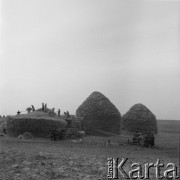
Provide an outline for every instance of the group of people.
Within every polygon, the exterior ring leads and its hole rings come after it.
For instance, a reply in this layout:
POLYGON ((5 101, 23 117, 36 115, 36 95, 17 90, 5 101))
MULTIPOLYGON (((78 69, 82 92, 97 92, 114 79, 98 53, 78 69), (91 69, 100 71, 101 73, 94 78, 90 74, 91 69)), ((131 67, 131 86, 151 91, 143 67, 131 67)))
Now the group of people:
POLYGON ((47 107, 47 102, 45 105, 42 101, 42 111, 46 111, 47 107))
MULTIPOLYGON (((42 111, 45 111, 46 113, 47 107, 47 103, 42 103, 42 111)), ((61 113, 60 109, 58 109, 57 113, 60 118, 60 113, 61 113)), ((54 113, 55 112, 55 108, 53 108, 50 110, 54 113)))
MULTIPOLYGON (((42 109, 41 107, 42 111, 47 112, 48 107, 47 109, 47 103, 43 103, 42 101, 42 109)), ((65 112, 64 111, 64 115, 68 118, 70 117, 69 111, 65 112)), ((60 118, 61 115, 61 111, 62 110, 58 109, 57 114, 60 118)), ((32 112, 33 111, 35 111, 35 109, 34 105, 31 105, 32 112)), ((53 108, 50 110, 54 113, 55 112, 55 108, 53 108)), ((17 115, 18 115, 22 112, 18 110, 17 115)))
MULTIPOLYGON (((26 109, 28 109, 27 112, 28 110, 28 114, 31 110, 34 111, 35 111, 35 109, 34 105, 31 105, 31 109, 30 107, 26 109)), ((22 112, 24 111, 19 111, 18 109, 17 114, 18 115, 22 112)))
POLYGON ((132 138, 134 143, 138 143, 140 146, 140 140, 143 139, 144 141, 144 145, 142 146, 147 147, 153 147, 154 145, 154 143, 155 139, 154 134, 149 131, 144 132, 146 133, 141 133, 137 131, 135 131, 134 135, 133 133, 133 138, 132 138))
POLYGON ((144 136, 144 142, 145 140, 144 145, 146 147, 153 147, 154 145, 155 138, 153 134, 151 132, 147 131, 144 136))
POLYGON ((70 117, 69 111, 65 112, 64 111, 64 115, 68 118, 70 117))
POLYGON ((32 109, 32 111, 35 111, 35 109, 33 105, 31 105, 32 109))
POLYGON ((50 136, 51 140, 55 141, 59 139, 60 140, 62 140, 66 138, 66 133, 67 129, 60 129, 56 130, 58 129, 54 129, 50 131, 50 136))
POLYGON ((58 110, 58 115, 60 118, 60 112, 61 112, 59 108, 58 110))

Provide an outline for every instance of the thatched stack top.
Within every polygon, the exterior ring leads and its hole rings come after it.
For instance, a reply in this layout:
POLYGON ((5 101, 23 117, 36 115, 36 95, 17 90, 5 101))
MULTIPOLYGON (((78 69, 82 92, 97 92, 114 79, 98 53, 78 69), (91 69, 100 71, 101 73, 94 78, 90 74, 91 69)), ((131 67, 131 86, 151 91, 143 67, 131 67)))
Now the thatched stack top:
POLYGON ((122 116, 122 129, 127 131, 132 132, 138 131, 144 133, 147 131, 149 131, 153 133, 157 133, 157 123, 155 115, 144 105, 142 104, 134 104, 136 105, 132 106, 126 114, 122 116))
POLYGON ((64 121, 64 120, 56 115, 57 116, 51 116, 51 115, 48 110, 48 112, 38 111, 37 109, 36 111, 32 111, 32 112, 26 114, 22 114, 11 116, 8 117, 15 119, 35 119, 33 120, 40 119, 51 120, 55 120, 64 121))
POLYGON ((91 134, 93 134, 99 130, 106 132, 117 133, 121 132, 120 131, 120 124, 121 116, 119 111, 111 101, 101 93, 96 91, 97 92, 94 92, 80 105, 76 112, 76 116, 82 119, 82 126, 85 126, 86 130, 86 133, 91 134))

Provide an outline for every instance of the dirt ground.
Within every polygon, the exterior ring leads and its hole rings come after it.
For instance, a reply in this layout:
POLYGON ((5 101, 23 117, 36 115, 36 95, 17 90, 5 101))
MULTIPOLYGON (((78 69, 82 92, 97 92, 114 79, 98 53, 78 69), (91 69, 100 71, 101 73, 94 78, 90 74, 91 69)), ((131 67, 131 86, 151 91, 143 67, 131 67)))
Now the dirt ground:
MULTIPOLYGON (((0 143, 1 146, 0 151, 0 179, 3 180, 23 180, 38 179, 42 180, 55 179, 107 179, 107 158, 111 157, 128 158, 128 162, 125 167, 128 169, 131 163, 138 162, 143 165, 145 162, 152 163, 156 163, 157 159, 159 159, 166 164, 169 162, 177 164, 179 163, 178 154, 178 148, 170 147, 165 149, 161 146, 150 149, 143 148, 133 145, 129 145, 123 142, 118 146, 113 144, 107 147, 105 145, 98 143, 99 139, 95 142, 91 142, 91 144, 84 142, 79 143, 75 143, 69 140, 63 141, 59 141, 53 142, 48 139, 21 140, 14 138, 4 137, 3 139, 1 136, 0 143)), ((154 172, 151 172, 151 176, 154 177, 154 172)), ((91 139, 96 139, 96 137, 91 137, 91 139)))
MULTIPOLYGON (((128 158, 127 162, 124 166, 125 171, 131 170, 131 163, 140 163, 142 166, 146 163, 156 163, 158 158, 159 160, 166 165, 169 163, 174 163, 179 167, 179 146, 180 142, 179 135, 179 130, 175 132, 173 129, 169 130, 164 131, 163 128, 156 137, 155 146, 154 148, 144 148, 134 145, 127 144, 127 139, 121 138, 119 139, 120 145, 117 145, 117 137, 87 137, 81 142, 73 142, 72 140, 58 141, 50 141, 50 139, 39 139, 25 140, 7 137, 0 137, 0 180, 39 180, 62 179, 88 179, 96 180, 107 179, 107 158, 128 158), (111 139, 111 145, 107 146, 104 143, 109 139, 111 139)), ((152 167, 150 171, 150 179, 155 180, 155 171, 152 167)), ((120 179, 124 179, 121 176, 120 179)))

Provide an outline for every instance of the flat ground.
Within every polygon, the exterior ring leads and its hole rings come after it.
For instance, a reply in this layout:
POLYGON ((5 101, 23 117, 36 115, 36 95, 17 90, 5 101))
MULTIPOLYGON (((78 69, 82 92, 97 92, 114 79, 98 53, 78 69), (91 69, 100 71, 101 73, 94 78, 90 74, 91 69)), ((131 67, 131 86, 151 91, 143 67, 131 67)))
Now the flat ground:
MULTIPOLYGON (((138 146, 127 144, 127 138, 123 137, 119 138, 120 145, 117 145, 118 137, 87 137, 81 142, 73 142, 70 140, 53 142, 48 139, 21 140, 16 138, 0 137, 0 180, 9 180, 13 179, 24 180, 37 179, 35 180, 66 179, 106 179, 107 175, 107 158, 113 157, 116 158, 128 158, 127 162, 124 166, 125 171, 131 170, 131 164, 136 162, 142 164, 142 168, 145 163, 156 163, 158 159, 166 165, 171 162, 176 164, 179 168, 179 153, 180 137, 179 139, 180 131, 179 127, 180 125, 180 121, 158 121, 158 126, 159 132, 156 136, 155 147, 150 149, 142 148, 138 146), (112 144, 109 147, 105 146, 106 139, 111 139, 112 144)), ((150 171, 150 179, 155 179, 155 171, 153 167, 150 171)), ((162 172, 167 169, 162 168, 162 172)))

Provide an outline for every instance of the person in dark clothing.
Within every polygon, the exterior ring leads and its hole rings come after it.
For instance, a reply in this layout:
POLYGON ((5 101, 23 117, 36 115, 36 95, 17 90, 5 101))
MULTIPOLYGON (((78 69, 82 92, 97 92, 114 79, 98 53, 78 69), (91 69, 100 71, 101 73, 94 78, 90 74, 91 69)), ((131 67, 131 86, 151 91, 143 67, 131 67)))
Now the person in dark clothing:
POLYGON ((44 103, 42 103, 42 111, 46 110, 45 109, 44 103))
POLYGON ((144 137, 144 147, 153 147, 154 145, 154 136, 155 135, 151 134, 151 132, 147 131, 144 137))
POLYGON ((69 111, 68 110, 66 114, 68 119, 70 116, 69 111))
POLYGON ((155 142, 154 144, 155 138, 153 134, 151 136, 150 147, 154 147, 154 146, 155 142))
POLYGON ((58 109, 58 115, 60 118, 60 109, 58 109))
POLYGON ((31 105, 32 109, 32 111, 35 111, 35 109, 33 105, 31 105))
POLYGON ((19 115, 21 113, 18 109, 17 115, 19 115))
POLYGON ((154 146, 154 142, 155 138, 153 133, 152 132, 148 132, 148 145, 149 147, 153 147, 154 146))

